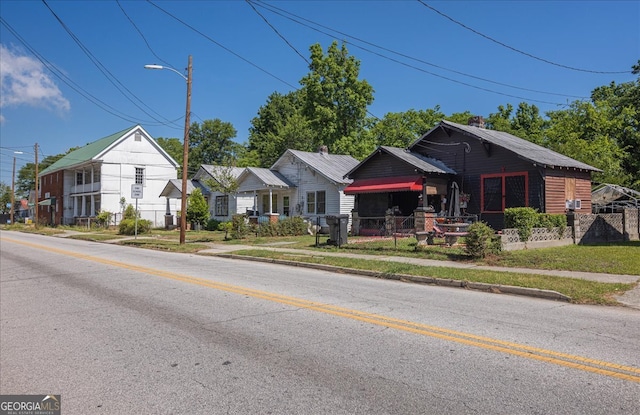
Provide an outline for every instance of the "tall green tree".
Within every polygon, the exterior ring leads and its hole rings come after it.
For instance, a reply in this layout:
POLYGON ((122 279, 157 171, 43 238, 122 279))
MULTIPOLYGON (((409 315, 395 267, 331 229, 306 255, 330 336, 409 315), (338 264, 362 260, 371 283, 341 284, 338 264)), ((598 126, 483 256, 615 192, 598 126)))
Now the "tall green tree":
POLYGON ((315 146, 326 145, 335 153, 334 144, 340 141, 357 139, 364 128, 367 116, 367 106, 373 102, 373 87, 365 80, 359 80, 360 63, 355 57, 350 56, 344 42, 340 48, 335 40, 328 48, 325 56, 321 44, 315 44, 310 47, 311 56, 310 71, 300 82, 304 91, 303 113, 316 135, 315 146))
MULTIPOLYGON (((27 198, 31 190, 35 190, 35 163, 27 163, 19 169, 15 184, 16 198, 27 198)), ((38 164, 38 172, 42 171, 72 151, 76 150, 79 147, 75 147, 68 150, 67 152, 43 158, 38 164)))
POLYGON ((10 212, 11 196, 11 187, 4 183, 0 181, 0 213, 6 214, 10 212))
POLYGON ((257 156, 258 162, 257 166, 268 168, 288 149, 295 149, 305 151, 312 151, 315 144, 315 135, 310 124, 302 113, 302 103, 303 91, 296 91, 283 95, 275 92, 269 96, 266 104, 260 108, 256 117, 252 119, 249 131, 249 142, 248 151, 257 156))
POLYGON ((374 141, 376 146, 381 145, 405 148, 422 135, 427 132, 446 116, 441 111, 439 106, 435 106, 434 108, 425 110, 417 110, 411 109, 405 112, 389 113, 385 114, 383 119, 378 121, 369 129, 369 133, 374 141))
POLYGON ((640 189, 640 78, 634 81, 620 84, 613 82, 608 85, 599 87, 593 90, 591 98, 595 105, 601 104, 610 108, 610 115, 619 120, 620 127, 617 131, 614 137, 617 143, 624 151, 622 166, 631 176, 629 184, 636 189, 640 189))
POLYGON ((167 138, 159 137, 155 140, 161 148, 165 151, 182 167, 183 156, 183 152, 184 148, 182 140, 175 138, 167 138))
POLYGON ((218 119, 206 120, 201 124, 195 122, 191 124, 189 134, 189 150, 188 169, 189 175, 195 174, 201 164, 228 165, 233 164, 238 154, 242 150, 242 145, 233 140, 236 136, 237 132, 231 123, 222 121, 218 119))
POLYGON ((593 181, 626 185, 630 182, 631 176, 622 165, 626 152, 616 143, 619 132, 625 129, 627 121, 624 117, 616 116, 615 111, 604 101, 597 101, 593 103, 585 101, 574 101, 567 110, 552 111, 548 112, 549 126, 545 131, 545 135, 548 147, 558 152, 603 170, 603 173, 594 173, 593 181))
POLYGON ((497 113, 491 113, 486 121, 487 128, 509 133, 540 145, 545 145, 544 130, 546 127, 546 123, 537 106, 529 104, 525 102, 521 102, 515 112, 513 107, 510 103, 505 106, 499 105, 497 113))

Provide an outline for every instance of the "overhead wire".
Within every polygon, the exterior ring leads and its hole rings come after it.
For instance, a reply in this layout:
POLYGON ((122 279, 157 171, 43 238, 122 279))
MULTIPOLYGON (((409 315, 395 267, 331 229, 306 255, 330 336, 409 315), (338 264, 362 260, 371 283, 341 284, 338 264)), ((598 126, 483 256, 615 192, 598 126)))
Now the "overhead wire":
POLYGON ((132 123, 138 123, 143 121, 129 116, 121 112, 95 96, 80 86, 52 64, 23 38, 5 19, 0 16, 0 23, 5 26, 10 33, 25 47, 56 77, 77 93, 100 108, 104 111, 119 118, 132 123))
POLYGON ((491 37, 470 27, 438 10, 421 0, 416 0, 425 7, 429 9, 454 23, 473 33, 499 45, 518 53, 539 61, 562 68, 575 71, 599 74, 624 74, 631 73, 631 70, 621 71, 601 71, 579 68, 558 63, 539 57, 527 52, 523 51, 491 37))
MULTIPOLYGON (((66 24, 55 12, 49 5, 46 0, 41 0, 46 7, 58 22, 86 56, 88 57, 91 62, 120 93, 130 102, 145 114, 154 120, 159 123, 170 123, 170 121, 147 105, 145 102, 138 97, 111 72, 81 41, 66 24), (147 111, 142 106, 146 107, 148 109, 164 120, 162 121, 147 111), (138 102, 143 105, 138 105, 138 102)), ((168 124, 163 124, 168 126, 168 124)))
POLYGON ((260 71, 273 78, 292 88, 296 89, 296 87, 284 80, 275 75, 258 65, 245 58, 204 33, 198 29, 164 9, 150 0, 145 0, 150 4, 170 17, 201 36, 217 46, 241 60, 247 63, 260 71))
MULTIPOLYGON (((326 36, 336 38, 331 34, 310 25, 314 25, 345 37, 395 55, 439 69, 478 80, 514 89, 543 94, 570 98, 587 99, 588 97, 565 94, 521 87, 492 80, 452 69, 401 53, 393 50, 373 43, 302 17, 270 4, 262 2, 257 2, 253 0, 245 0, 254 3, 258 6, 293 22, 322 34, 326 36)), ((542 103, 556 105, 564 105, 564 103, 553 102, 541 100, 536 100, 489 89, 481 87, 441 75, 390 57, 361 46, 351 41, 347 43, 357 48, 385 59, 436 77, 484 91, 515 98, 542 103)))

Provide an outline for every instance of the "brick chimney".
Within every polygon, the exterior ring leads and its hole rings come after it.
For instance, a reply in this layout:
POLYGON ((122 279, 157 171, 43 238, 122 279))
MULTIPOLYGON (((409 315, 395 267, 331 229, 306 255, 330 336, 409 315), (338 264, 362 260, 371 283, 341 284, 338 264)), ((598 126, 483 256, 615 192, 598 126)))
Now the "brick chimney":
POLYGON ((470 126, 472 126, 480 128, 485 128, 485 124, 484 119, 482 116, 474 116, 470 118, 469 117, 468 124, 470 126))
POLYGON ((326 145, 322 145, 318 147, 318 152, 321 154, 328 154, 328 147, 326 145))

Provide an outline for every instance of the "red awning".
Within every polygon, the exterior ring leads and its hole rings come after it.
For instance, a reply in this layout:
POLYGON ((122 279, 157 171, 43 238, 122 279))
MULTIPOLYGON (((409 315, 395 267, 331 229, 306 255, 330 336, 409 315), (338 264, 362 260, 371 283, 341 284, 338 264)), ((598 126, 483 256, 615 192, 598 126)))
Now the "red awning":
POLYGON ((422 176, 401 176, 397 177, 391 177, 367 179, 356 180, 345 188, 344 193, 347 194, 370 193, 395 192, 406 191, 422 191, 422 176))

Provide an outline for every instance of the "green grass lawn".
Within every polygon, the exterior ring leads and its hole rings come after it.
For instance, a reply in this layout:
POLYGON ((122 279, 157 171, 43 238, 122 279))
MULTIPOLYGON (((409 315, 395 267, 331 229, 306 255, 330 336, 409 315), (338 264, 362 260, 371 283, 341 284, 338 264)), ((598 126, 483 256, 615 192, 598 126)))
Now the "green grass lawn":
MULTIPOLYGON (((356 254, 383 255, 466 262, 498 266, 640 275, 640 241, 592 245, 575 245, 551 248, 504 252, 483 260, 474 260, 466 254, 463 246, 448 247, 436 239, 436 245, 430 245, 417 250, 415 237, 394 239, 349 237, 349 244, 338 247, 326 244, 327 236, 261 237, 251 234, 244 239, 234 240, 225 240, 224 232, 190 231, 186 233, 186 244, 179 245, 179 230, 153 230, 149 233, 140 235, 138 239, 126 238, 115 230, 94 229, 87 232, 85 228, 83 233, 71 237, 96 241, 120 239, 117 243, 143 248, 176 252, 192 253, 208 248, 212 243, 255 246, 256 248, 277 247, 311 250, 314 254, 278 252, 255 249, 239 251, 244 255, 326 264, 350 268, 370 270, 382 274, 404 274, 552 290, 570 296, 575 303, 614 304, 613 296, 632 288, 634 284, 614 284, 530 274, 436 267, 424 267, 398 262, 394 263, 350 258, 330 257, 322 253, 347 252, 356 254)), ((4 227, 2 228, 53 235, 70 228, 23 227, 4 227)))

